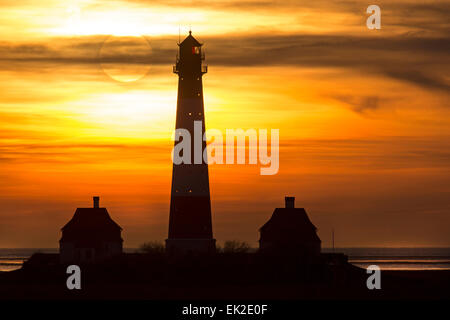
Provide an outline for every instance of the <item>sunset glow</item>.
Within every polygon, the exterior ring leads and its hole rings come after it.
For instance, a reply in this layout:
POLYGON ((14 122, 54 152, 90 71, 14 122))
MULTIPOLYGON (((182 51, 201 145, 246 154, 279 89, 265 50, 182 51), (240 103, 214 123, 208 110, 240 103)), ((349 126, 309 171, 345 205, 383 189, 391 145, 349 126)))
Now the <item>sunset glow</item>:
MULTIPOLYGON (((255 247, 259 228, 276 207, 282 206, 285 195, 296 196, 298 206, 305 207, 318 230, 324 247, 329 247, 334 227, 338 246, 449 246, 450 140, 448 14, 437 14, 428 7, 415 14, 407 9, 421 8, 423 1, 378 2, 383 11, 382 30, 368 30, 365 24, 367 3, 362 1, 218 1, 145 1, 131 0, 105 1, 93 0, 67 1, 45 0, 40 2, 3 0, 1 4, 0 47, 0 247, 56 247, 60 229, 78 207, 89 206, 92 195, 100 195, 104 205, 124 229, 124 247, 136 247, 144 241, 165 239, 167 232, 172 168, 171 155, 177 96, 177 78, 172 72, 180 34, 183 39, 190 29, 205 46, 208 73, 203 78, 207 129, 280 129, 280 170, 276 176, 261 176, 257 165, 213 165, 209 168, 214 232, 219 242, 232 239, 245 240, 255 247)), ((434 9, 449 5, 442 1, 433 1, 434 9)))

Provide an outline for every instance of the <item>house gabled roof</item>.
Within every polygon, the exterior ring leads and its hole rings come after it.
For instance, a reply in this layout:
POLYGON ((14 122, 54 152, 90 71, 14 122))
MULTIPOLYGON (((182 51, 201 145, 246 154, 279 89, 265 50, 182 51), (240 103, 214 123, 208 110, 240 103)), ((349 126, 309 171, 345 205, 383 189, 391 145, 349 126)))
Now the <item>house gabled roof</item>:
POLYGON ((104 241, 118 241, 122 242, 121 233, 122 228, 115 222, 111 218, 105 208, 78 208, 72 218, 62 229, 62 236, 59 242, 73 242, 76 247, 100 247, 104 241))
POLYGON ((108 228, 123 230, 110 216, 106 208, 78 208, 75 213, 71 220, 60 230, 64 231, 70 229, 88 229, 97 228, 101 229, 108 228))
POLYGON ((317 228, 314 225, 310 220, 304 208, 276 208, 273 213, 272 216, 260 229, 261 234, 266 233, 282 233, 284 232, 295 233, 299 239, 312 240, 316 241, 320 241, 320 239, 316 233, 317 228))

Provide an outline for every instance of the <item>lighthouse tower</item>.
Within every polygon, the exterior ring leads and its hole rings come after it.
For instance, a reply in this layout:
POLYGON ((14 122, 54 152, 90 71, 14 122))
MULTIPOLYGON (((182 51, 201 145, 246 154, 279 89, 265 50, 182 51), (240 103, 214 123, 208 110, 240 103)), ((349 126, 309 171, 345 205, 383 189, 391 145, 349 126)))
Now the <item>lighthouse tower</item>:
MULTIPOLYGON (((184 129, 189 131, 191 138, 191 159, 190 163, 173 164, 172 184, 168 238, 166 242, 166 251, 171 254, 184 253, 210 253, 215 251, 215 240, 212 233, 211 211, 208 166, 202 156, 206 146, 206 142, 198 136, 203 137, 205 130, 204 103, 203 98, 202 77, 207 71, 207 66, 202 65, 204 58, 202 51, 202 46, 192 35, 190 31, 188 36, 179 44, 179 52, 177 56, 176 64, 173 68, 173 72, 178 74, 178 90, 176 124, 176 129, 184 129)), ((175 144, 180 143, 175 140, 175 144)))

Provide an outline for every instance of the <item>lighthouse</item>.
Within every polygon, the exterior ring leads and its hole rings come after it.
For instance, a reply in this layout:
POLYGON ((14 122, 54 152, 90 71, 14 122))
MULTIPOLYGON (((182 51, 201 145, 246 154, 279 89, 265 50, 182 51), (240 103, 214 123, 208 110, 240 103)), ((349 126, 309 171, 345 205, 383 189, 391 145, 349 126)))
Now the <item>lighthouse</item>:
MULTIPOLYGON (((173 164, 168 240, 166 240, 166 250, 169 254, 210 253, 215 252, 215 238, 213 240, 211 213, 210 191, 209 184, 208 165, 201 153, 206 147, 206 142, 201 139, 201 150, 198 144, 191 143, 191 161, 187 161, 180 164, 173 164)), ((205 122, 202 77, 207 71, 207 66, 203 65, 204 57, 202 50, 202 44, 195 39, 190 31, 188 36, 179 44, 179 50, 173 72, 178 75, 178 89, 176 123, 176 136, 178 130, 187 130, 192 138, 201 128, 201 137, 205 134, 205 122)))

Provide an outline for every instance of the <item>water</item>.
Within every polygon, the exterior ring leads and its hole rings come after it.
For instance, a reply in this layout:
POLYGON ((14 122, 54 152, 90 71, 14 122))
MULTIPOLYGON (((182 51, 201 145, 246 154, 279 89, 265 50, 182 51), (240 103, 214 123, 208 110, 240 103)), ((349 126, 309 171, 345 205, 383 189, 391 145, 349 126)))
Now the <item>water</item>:
POLYGON ((58 253, 58 249, 40 248, 41 249, 18 248, 16 249, 0 249, 0 272, 5 271, 12 271, 18 269, 20 269, 24 261, 29 258, 32 254, 37 252, 46 253, 58 253))
MULTIPOLYGON (((59 253, 59 249, 55 248, 0 248, 0 272, 9 271, 20 269, 24 261, 28 259, 32 254, 37 253, 59 253)), ((124 249, 125 252, 135 252, 137 249, 124 249)))
MULTIPOLYGON (((343 252, 349 256, 349 262, 357 266, 365 268, 370 265, 374 264, 379 266, 383 270, 450 270, 450 248, 337 248, 335 252, 343 252)), ((46 253, 58 253, 58 249, 52 248, 28 249, 23 248, 19 249, 0 249, 0 271, 12 271, 20 268, 24 260, 28 259, 32 254, 37 252, 46 253)), ((125 252, 135 252, 137 249, 125 249, 125 252)), ((332 252, 332 249, 324 248, 322 252, 332 252)))
MULTIPOLYGON (((375 265, 379 266, 381 270, 450 270, 450 248, 336 248, 334 252, 343 252, 349 256, 349 262, 358 267, 366 268, 370 265, 375 265)), ((332 249, 327 248, 322 251, 325 252, 333 252, 332 249)))

